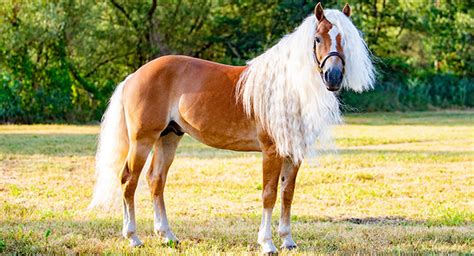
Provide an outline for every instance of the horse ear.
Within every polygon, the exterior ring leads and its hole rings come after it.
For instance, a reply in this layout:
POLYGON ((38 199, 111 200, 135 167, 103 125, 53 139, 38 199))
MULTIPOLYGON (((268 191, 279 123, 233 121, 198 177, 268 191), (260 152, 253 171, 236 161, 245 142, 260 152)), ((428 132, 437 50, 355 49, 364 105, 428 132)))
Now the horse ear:
POLYGON ((318 21, 322 21, 324 18, 324 11, 322 6, 320 2, 316 5, 316 6, 314 10, 315 15, 318 21))
POLYGON ((347 17, 349 17, 351 16, 351 8, 347 2, 342 11, 347 17))

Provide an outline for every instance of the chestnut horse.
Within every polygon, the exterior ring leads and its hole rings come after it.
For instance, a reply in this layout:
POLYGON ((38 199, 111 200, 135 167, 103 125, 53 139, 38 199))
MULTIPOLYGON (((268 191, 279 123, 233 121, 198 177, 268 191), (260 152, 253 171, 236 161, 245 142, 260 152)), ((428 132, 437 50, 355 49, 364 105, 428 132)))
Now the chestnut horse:
POLYGON ((134 196, 140 174, 151 151, 151 165, 147 173, 147 179, 151 192, 154 210, 154 231, 167 241, 179 242, 168 223, 163 196, 168 170, 173 161, 178 143, 185 132, 202 143, 216 148, 240 151, 258 151, 263 153, 263 214, 257 240, 266 254, 278 251, 272 241, 271 223, 272 211, 276 202, 278 184, 281 179, 281 214, 278 231, 283 241, 281 247, 288 249, 297 248, 290 231, 290 212, 297 173, 305 155, 315 141, 323 139, 331 125, 340 122, 339 106, 335 92, 344 87, 359 91, 371 88, 375 79, 370 54, 359 32, 350 20, 351 8, 346 4, 342 11, 324 10, 319 3, 312 14, 292 33, 286 36, 266 52, 249 62, 247 66, 230 66, 184 56, 164 56, 147 63, 128 77, 116 88, 102 122, 97 157, 97 182, 92 206, 103 205, 110 201, 115 189, 122 187, 124 216, 123 225, 123 236, 129 239, 132 247, 142 245, 136 231, 134 196))

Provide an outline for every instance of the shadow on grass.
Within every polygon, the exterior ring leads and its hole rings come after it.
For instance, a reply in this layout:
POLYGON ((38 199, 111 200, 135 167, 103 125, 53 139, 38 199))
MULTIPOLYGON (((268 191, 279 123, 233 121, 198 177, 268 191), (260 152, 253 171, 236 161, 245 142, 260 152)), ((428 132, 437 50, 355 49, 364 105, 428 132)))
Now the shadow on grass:
POLYGON ((459 126, 474 125, 474 110, 467 110, 465 111, 451 111, 429 112, 408 112, 404 113, 396 112, 385 112, 387 113, 380 112, 356 114, 345 114, 345 121, 347 124, 375 126, 384 125, 418 125, 425 126, 423 125, 434 126, 459 126))
MULTIPOLYGON (((97 144, 97 135, 91 134, 0 134, 0 154, 33 155, 37 154, 51 156, 94 156, 97 144)), ((251 156, 260 157, 260 153, 256 152, 238 152, 212 148, 197 141, 187 135, 179 146, 177 152, 177 157, 194 157, 214 159, 229 158, 242 158, 251 156)), ((400 150, 372 149, 356 148, 354 149, 339 149, 337 152, 344 155, 351 154, 351 155, 364 154, 412 154, 443 155, 456 156, 474 152, 470 151, 442 151, 432 150, 428 151, 422 150, 400 150)), ((334 152, 330 152, 326 154, 334 154, 334 152)))
POLYGON ((430 221, 426 220, 416 220, 398 216, 384 216, 362 217, 348 217, 340 218, 326 217, 316 218, 313 216, 309 216, 299 215, 297 216, 292 216, 292 221, 296 223, 322 223, 345 224, 361 225, 370 226, 376 225, 379 226, 429 226, 430 221))
MULTIPOLYGON (((18 133, 16 134, 0 134, 0 154, 33 155, 62 156, 94 156, 97 146, 97 134, 50 134, 18 133)), ((247 152, 238 152, 227 150, 216 149, 205 145, 186 135, 177 149, 177 155, 183 157, 216 158, 240 158, 255 155, 259 155, 259 153, 247 152)))
POLYGON ((473 154, 474 151, 459 151, 437 150, 414 150, 392 149, 377 149, 357 148, 352 149, 338 149, 337 154, 347 155, 368 154, 388 154, 419 155, 436 155, 457 156, 469 154, 473 154))
POLYGON ((426 225, 426 221, 415 220, 411 220, 406 218, 394 216, 384 216, 382 217, 375 217, 355 218, 350 218, 334 219, 334 222, 346 222, 361 225, 405 225, 403 226, 410 225, 426 225))
POLYGON ((67 156, 71 155, 78 156, 91 156, 95 154, 97 135, 91 134, 30 134, 26 133, 24 134, 0 134, 0 154, 7 154, 30 155, 38 154, 52 156, 67 156))

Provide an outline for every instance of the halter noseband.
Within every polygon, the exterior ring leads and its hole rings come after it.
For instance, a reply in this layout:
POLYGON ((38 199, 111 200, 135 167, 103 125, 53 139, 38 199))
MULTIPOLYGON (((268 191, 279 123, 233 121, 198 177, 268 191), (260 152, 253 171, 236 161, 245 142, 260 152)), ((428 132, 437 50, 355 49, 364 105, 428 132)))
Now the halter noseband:
POLYGON ((333 56, 337 57, 341 60, 343 67, 342 72, 344 75, 345 69, 345 62, 344 58, 340 53, 336 51, 330 52, 328 54, 323 60, 322 62, 319 61, 317 56, 316 49, 316 40, 314 40, 313 49, 313 56, 315 60, 318 65, 317 68, 322 77, 323 77, 323 68, 326 63, 327 59, 333 56))

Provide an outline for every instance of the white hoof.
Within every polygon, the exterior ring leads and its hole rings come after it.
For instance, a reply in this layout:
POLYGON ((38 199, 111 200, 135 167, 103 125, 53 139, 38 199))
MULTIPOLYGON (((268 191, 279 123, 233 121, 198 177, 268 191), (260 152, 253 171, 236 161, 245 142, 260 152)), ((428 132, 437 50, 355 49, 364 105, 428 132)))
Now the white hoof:
POLYGON ((262 253, 265 255, 269 255, 276 254, 278 253, 277 249, 273 243, 272 241, 266 241, 261 244, 262 248, 262 253))
POLYGON ((281 249, 283 249, 292 250, 297 248, 297 246, 293 239, 292 239, 291 235, 289 235, 283 239, 283 244, 282 242, 281 249))
POLYGON ((163 238, 164 243, 171 246, 175 246, 179 244, 179 240, 177 238, 170 229, 166 229, 168 230, 155 230, 155 234, 163 238))
POLYGON ((135 235, 133 235, 129 238, 130 244, 130 246, 133 247, 139 247, 143 246, 143 244, 141 240, 135 235))

